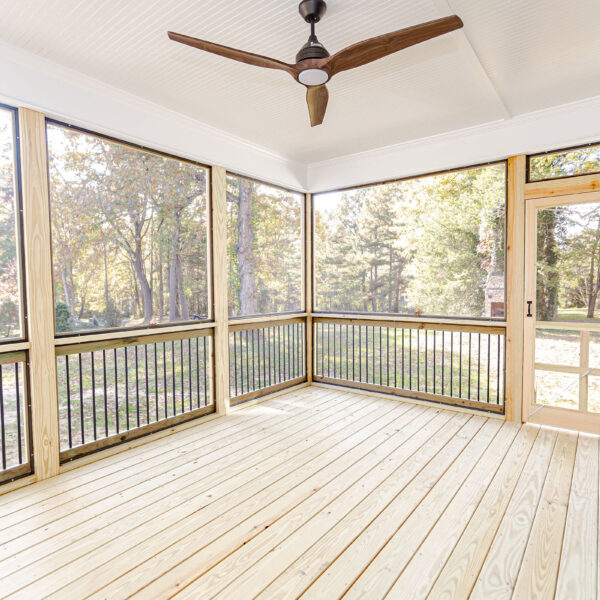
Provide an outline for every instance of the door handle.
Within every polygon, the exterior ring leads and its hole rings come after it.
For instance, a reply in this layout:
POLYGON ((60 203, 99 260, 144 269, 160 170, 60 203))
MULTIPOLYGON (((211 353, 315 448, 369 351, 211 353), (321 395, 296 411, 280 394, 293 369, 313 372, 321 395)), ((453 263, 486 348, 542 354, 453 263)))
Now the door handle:
POLYGON ((526 316, 528 317, 532 317, 533 316, 531 310, 532 305, 532 301, 527 301, 527 312, 526 316))

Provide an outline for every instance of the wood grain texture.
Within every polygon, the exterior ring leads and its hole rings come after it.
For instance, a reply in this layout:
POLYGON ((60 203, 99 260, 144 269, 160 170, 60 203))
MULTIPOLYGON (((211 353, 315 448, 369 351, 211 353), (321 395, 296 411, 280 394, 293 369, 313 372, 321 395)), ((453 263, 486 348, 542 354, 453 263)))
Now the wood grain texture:
POLYGON ((523 557, 550 463, 557 435, 555 431, 542 429, 539 434, 495 536, 469 598, 476 600, 510 600, 514 587, 522 562, 523 557))
POLYGON ((329 94, 326 85, 321 85, 317 86, 311 86, 307 87, 307 92, 306 97, 311 124, 312 127, 322 124, 324 119, 329 98, 329 94))
POLYGON ((324 60, 325 66, 332 77, 337 73, 364 65, 409 47, 463 27, 463 21, 458 17, 453 15, 406 28, 356 43, 338 52, 329 58, 324 60))
POLYGON ((40 480, 55 476, 59 471, 59 441, 57 376, 54 352, 54 306, 51 253, 50 210, 48 188, 45 116, 31 109, 19 109, 19 122, 21 141, 21 155, 25 268, 27 295, 28 334, 30 342, 30 389, 34 466, 36 477, 40 480))
POLYGON ((589 192, 600 191, 600 175, 596 174, 586 175, 546 181, 527 183, 524 191, 526 199, 554 196, 562 196, 589 192))
POLYGON ((516 600, 541 600, 554 597, 556 588, 562 543, 563 538, 577 443, 577 433, 560 433, 554 451, 551 464, 542 493, 540 505, 535 517, 512 598, 516 600))
POLYGON ((307 381, 312 384, 313 374, 313 326, 312 313, 314 305, 314 280, 313 257, 313 198, 312 194, 305 194, 304 229, 304 247, 305 251, 304 258, 304 281, 305 285, 304 300, 304 307, 307 314, 306 325, 306 367, 307 381))
POLYGON ((569 600, 579 597, 589 600, 597 600, 598 562, 598 526, 599 498, 598 476, 599 466, 599 438, 581 434, 579 438, 571 487, 568 503, 568 510, 562 547, 555 600, 569 600))
POLYGON ((212 241, 212 283, 213 315, 215 323, 214 350, 214 383, 216 412, 223 415, 228 414, 230 409, 229 388, 229 343, 228 320, 228 301, 227 228, 226 170, 222 167, 211 167, 211 219, 212 241))
POLYGON ((149 443, 0 496, 0 598, 118 598, 153 599, 240 598, 388 598, 445 600, 533 598, 574 598, 597 600, 599 437, 581 435, 575 452, 576 435, 542 427, 516 424, 344 390, 313 386, 291 391, 207 422, 200 422, 149 443))
POLYGON ((506 389, 505 393, 506 419, 518 422, 523 420, 522 409, 523 387, 523 327, 525 299, 524 275, 525 225, 525 214, 524 191, 526 172, 526 156, 520 155, 508 159, 507 217, 506 230, 506 316, 507 321, 505 370, 506 374, 506 389))

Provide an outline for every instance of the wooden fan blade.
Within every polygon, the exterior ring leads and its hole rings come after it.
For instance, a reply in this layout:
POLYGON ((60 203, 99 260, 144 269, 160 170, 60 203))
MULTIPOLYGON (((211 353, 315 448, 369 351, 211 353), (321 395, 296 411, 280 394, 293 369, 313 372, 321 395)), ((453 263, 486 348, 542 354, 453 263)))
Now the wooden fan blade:
POLYGON ((342 50, 329 58, 325 60, 330 76, 340 72, 364 65, 393 53, 460 28, 464 25, 462 21, 458 16, 450 16, 421 24, 359 42, 342 50))
POLYGON ((251 53, 188 36, 172 32, 168 32, 168 36, 171 40, 227 58, 235 60, 239 62, 261 67, 286 71, 296 78, 299 70, 293 65, 268 57, 251 53))
POLYGON ((319 86, 312 86, 307 88, 307 101, 310 117, 312 127, 322 124, 326 110, 329 96, 327 88, 324 84, 319 86))

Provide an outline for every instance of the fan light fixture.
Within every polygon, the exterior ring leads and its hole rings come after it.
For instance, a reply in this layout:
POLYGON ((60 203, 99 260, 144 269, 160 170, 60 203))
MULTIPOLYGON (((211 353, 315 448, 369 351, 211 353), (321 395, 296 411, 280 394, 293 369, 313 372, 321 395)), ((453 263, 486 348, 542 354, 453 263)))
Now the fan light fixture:
POLYGON ((329 76, 327 72, 321 69, 311 68, 303 71, 299 74, 298 79, 301 83, 307 86, 316 86, 324 84, 329 80, 329 76))
POLYGON ((325 0, 302 0, 299 5, 299 13, 310 26, 310 36, 296 56, 296 64, 291 64, 275 59, 173 32, 168 32, 169 38, 177 42, 236 61, 260 67, 285 71, 306 87, 306 98, 309 111, 311 126, 319 125, 323 122, 328 102, 329 94, 325 84, 334 76, 342 72, 362 66, 389 55, 461 28, 463 24, 460 18, 454 15, 419 24, 353 44, 331 56, 325 47, 318 39, 315 32, 315 26, 326 13, 327 5, 325 0))

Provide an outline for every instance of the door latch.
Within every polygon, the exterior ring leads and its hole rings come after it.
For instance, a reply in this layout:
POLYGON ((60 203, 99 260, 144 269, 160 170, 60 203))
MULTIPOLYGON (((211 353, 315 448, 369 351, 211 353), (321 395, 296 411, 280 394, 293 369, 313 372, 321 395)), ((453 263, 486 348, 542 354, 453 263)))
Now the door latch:
POLYGON ((532 305, 532 301, 527 301, 527 317, 531 317, 533 316, 531 310, 532 305))

